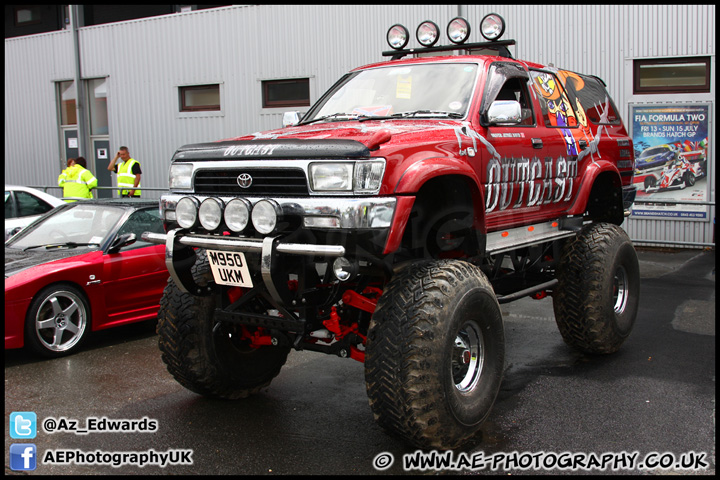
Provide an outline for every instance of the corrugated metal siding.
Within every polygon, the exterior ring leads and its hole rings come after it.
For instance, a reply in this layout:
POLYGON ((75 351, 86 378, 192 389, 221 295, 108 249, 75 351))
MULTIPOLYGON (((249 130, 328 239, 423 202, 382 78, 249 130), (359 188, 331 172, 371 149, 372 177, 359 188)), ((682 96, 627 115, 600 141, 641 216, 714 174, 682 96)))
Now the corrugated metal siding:
MULTIPOLYGON (((430 18, 443 30, 440 43, 445 44, 445 26, 461 10, 455 5, 257 5, 226 7, 81 28, 80 36, 83 78, 108 77, 111 150, 125 144, 143 164, 143 186, 162 188, 167 187, 167 167, 175 148, 188 143, 208 141, 275 128, 281 125, 282 110, 261 108, 261 80, 310 76, 313 102, 345 72, 360 65, 384 60, 380 53, 389 49, 385 41, 386 28, 395 23, 406 25, 413 37, 417 24, 430 18), (179 114, 178 86, 221 83, 222 112, 207 114, 179 114)), ((632 96, 632 59, 662 56, 711 55, 714 59, 715 7, 711 5, 523 5, 469 5, 461 7, 472 24, 471 41, 481 41, 478 22, 486 13, 497 12, 505 18, 509 27, 504 38, 515 38, 518 46, 510 48, 517 57, 600 76, 627 120, 629 102, 668 102, 667 98, 637 97, 632 96)), ((60 158, 53 82, 74 78, 71 32, 67 31, 5 40, 5 175, 8 182, 55 185, 60 158)), ((676 240, 682 242, 711 242, 713 223, 630 219, 624 225, 634 239, 676 240)), ((674 99, 714 101, 714 75, 711 95, 674 99)), ((710 175, 712 193, 714 199, 715 179, 710 175)), ((408 46, 418 46, 414 37, 408 46)), ((711 109, 713 126, 716 113, 711 109)), ((710 160, 714 168, 714 149, 710 160)))
POLYGON ((72 38, 68 32, 59 32, 9 39, 5 41, 5 179, 7 183, 56 185, 60 165, 57 112, 55 106, 55 80, 71 80, 73 76, 73 61, 72 38))

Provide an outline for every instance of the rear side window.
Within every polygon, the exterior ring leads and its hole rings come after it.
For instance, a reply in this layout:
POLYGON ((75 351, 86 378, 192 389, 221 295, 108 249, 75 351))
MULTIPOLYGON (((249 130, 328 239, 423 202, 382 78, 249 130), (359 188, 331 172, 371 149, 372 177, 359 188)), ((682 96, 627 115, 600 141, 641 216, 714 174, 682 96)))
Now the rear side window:
POLYGON ((15 193, 17 201, 18 213, 17 217, 21 217, 44 214, 53 208, 53 206, 42 200, 26 192, 19 191, 15 193))
POLYGON ((561 83, 554 74, 548 72, 531 70, 532 83, 538 98, 544 118, 545 125, 548 127, 576 127, 578 124, 578 120, 575 114, 575 109, 571 103, 561 83))
POLYGON ((558 72, 564 83, 570 100, 578 111, 581 109, 577 107, 578 103, 582 108, 586 117, 591 123, 601 125, 605 124, 616 125, 621 123, 621 119, 611 98, 600 79, 596 77, 577 74, 572 72, 562 70, 558 72))

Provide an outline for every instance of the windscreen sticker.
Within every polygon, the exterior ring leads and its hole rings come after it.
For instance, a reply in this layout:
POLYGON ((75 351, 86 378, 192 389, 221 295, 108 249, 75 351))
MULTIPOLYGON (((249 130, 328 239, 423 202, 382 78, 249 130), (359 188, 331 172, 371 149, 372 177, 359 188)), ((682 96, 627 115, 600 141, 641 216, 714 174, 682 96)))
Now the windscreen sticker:
POLYGON ((412 81, 412 76, 398 76, 396 86, 396 98, 401 99, 411 99, 412 81))

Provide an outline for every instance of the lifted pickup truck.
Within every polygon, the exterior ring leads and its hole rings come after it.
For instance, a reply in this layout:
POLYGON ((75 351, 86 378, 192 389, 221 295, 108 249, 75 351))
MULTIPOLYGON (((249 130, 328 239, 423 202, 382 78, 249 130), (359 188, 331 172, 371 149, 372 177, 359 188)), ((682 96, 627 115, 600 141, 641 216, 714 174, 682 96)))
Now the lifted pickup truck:
MULTIPOLYGON (((160 351, 170 373, 184 386, 202 395, 233 399, 259 392, 279 373, 291 349, 318 351, 364 362, 367 391, 374 416, 382 427, 421 448, 454 448, 475 434, 491 410, 503 378, 505 342, 500 304, 531 295, 538 299, 551 294, 559 330, 567 345, 594 355, 616 352, 632 330, 638 306, 639 274, 635 249, 620 225, 633 199, 633 145, 600 78, 510 58, 511 40, 464 43, 465 19, 455 18, 448 29, 453 45, 434 47, 438 27, 428 21, 418 31, 425 47, 407 51, 407 29, 395 24, 388 33, 391 60, 358 68, 345 75, 296 123, 278 130, 179 148, 170 166, 170 193, 160 199, 167 234, 145 234, 147 240, 165 244, 170 279, 161 302, 158 329, 160 351), (415 54, 444 52, 469 54, 407 58, 415 54)), ((503 19, 491 14, 483 22, 498 25, 503 19)))

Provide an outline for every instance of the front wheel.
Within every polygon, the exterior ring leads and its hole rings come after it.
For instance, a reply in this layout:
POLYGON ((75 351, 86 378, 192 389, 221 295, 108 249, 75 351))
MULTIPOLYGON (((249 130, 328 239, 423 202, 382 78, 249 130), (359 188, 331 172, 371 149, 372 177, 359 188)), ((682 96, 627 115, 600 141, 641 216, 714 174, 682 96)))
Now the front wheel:
POLYGON ((504 333, 501 312, 491 285, 480 269, 464 261, 440 260, 413 264, 395 274, 379 301, 370 323, 365 362, 365 372, 367 391, 375 419, 382 427, 421 448, 454 448, 475 434, 489 414, 499 390, 504 367, 504 333))
POLYGON ((558 285, 553 295, 553 305, 557 324, 565 343, 583 352, 594 354, 604 354, 616 352, 629 335, 634 324, 638 309, 640 276, 637 255, 633 245, 626 232, 614 224, 596 223, 584 227, 577 236, 565 245, 557 270, 558 285))
MULTIPOLYGON (((192 391, 209 397, 229 399, 243 398, 255 393, 270 383, 285 363, 290 349, 286 347, 266 346, 255 348, 245 339, 241 327, 228 324, 217 325, 214 320, 215 302, 214 297, 198 297, 181 291, 171 278, 165 290, 160 305, 157 330, 162 358, 168 370, 180 384, 192 391)), ((193 270, 195 281, 204 284, 211 271, 205 255, 201 253, 193 270)))
POLYGON ((25 343, 34 352, 46 357, 58 357, 74 353, 85 339, 90 323, 90 312, 89 305, 83 293, 76 287, 66 284, 50 285, 38 293, 33 300, 27 314, 25 328, 25 343))

